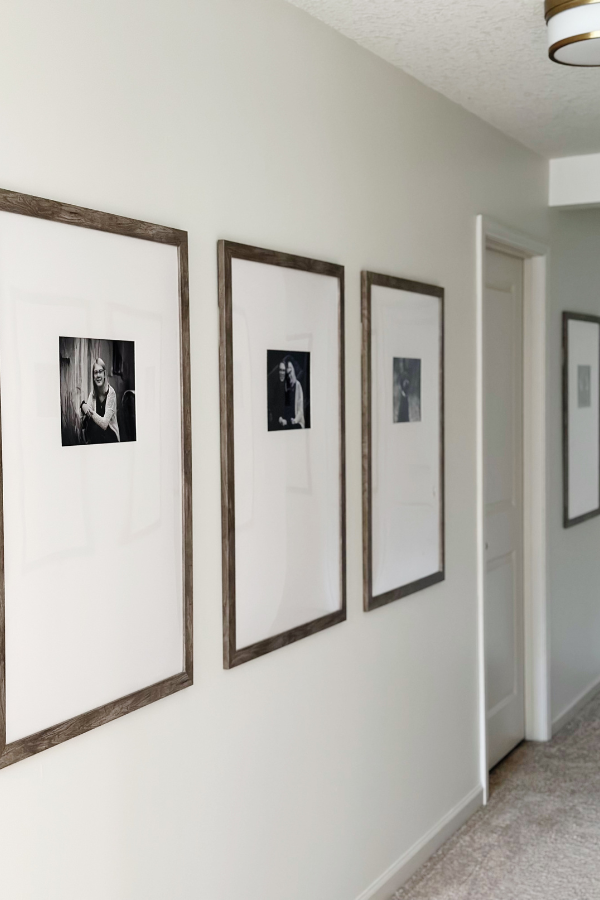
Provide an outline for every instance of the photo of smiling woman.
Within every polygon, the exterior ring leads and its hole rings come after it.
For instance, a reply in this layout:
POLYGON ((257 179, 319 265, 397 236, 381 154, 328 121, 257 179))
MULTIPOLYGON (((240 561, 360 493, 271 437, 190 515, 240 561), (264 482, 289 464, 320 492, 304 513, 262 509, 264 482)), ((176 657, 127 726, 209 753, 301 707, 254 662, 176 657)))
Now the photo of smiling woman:
POLYGON ((134 342, 60 337, 61 430, 63 446, 120 443, 136 440, 134 342))
POLYGON ((93 370, 93 388, 88 397, 87 402, 82 401, 81 410, 84 420, 82 424, 82 430, 85 434, 85 442, 91 444, 120 442, 119 430, 117 418, 117 400, 115 391, 108 382, 106 374, 106 365, 102 359, 98 358, 94 361, 93 370))

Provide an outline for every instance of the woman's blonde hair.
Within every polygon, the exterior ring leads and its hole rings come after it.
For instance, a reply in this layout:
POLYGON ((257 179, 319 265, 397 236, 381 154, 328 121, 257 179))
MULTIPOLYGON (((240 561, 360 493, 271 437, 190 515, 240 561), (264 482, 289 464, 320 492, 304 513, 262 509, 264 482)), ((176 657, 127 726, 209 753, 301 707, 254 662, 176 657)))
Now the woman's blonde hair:
POLYGON ((92 368, 92 381, 94 392, 96 387, 93 377, 95 367, 98 366, 102 368, 105 378, 105 382, 107 379, 107 374, 106 365, 101 357, 99 357, 94 360, 92 368))

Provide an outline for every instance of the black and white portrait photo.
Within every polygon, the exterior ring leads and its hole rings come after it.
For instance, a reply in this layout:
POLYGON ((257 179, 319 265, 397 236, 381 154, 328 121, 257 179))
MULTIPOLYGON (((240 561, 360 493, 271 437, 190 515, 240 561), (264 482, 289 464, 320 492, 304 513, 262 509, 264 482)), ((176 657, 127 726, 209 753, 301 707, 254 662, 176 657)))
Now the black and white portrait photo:
POLYGON ((62 446, 128 442, 136 440, 135 375, 134 341, 128 341, 65 337, 59 337, 61 420, 62 446))
POLYGON ((310 352, 267 350, 267 381, 268 431, 284 431, 310 428, 310 352))
POLYGON ((393 357, 393 423, 421 422, 421 360, 417 359, 393 357))
POLYGON ((578 377, 578 408, 587 408, 591 407, 591 365, 578 365, 577 369, 578 377))

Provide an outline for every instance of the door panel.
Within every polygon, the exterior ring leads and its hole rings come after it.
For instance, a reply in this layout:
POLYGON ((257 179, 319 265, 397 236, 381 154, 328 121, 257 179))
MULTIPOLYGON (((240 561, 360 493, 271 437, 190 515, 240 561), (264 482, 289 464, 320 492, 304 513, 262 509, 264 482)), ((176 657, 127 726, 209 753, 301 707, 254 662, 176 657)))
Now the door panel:
POLYGON ((523 261, 515 257, 488 249, 486 253, 486 283, 484 299, 484 522, 485 536, 484 614, 488 764, 491 768, 524 738, 525 730, 524 697, 523 547, 523 261))
POLYGON ((516 597, 516 579, 515 553, 510 553, 489 564, 486 582, 486 634, 487 700, 488 710, 492 712, 514 695, 517 688, 515 674, 516 640, 514 603, 509 602, 516 597))

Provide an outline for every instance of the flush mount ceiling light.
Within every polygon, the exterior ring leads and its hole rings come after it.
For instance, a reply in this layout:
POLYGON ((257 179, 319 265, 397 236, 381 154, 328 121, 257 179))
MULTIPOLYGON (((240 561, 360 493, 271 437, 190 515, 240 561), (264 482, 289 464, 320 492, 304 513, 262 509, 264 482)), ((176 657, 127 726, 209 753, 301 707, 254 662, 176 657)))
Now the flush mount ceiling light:
POLYGON ((548 27, 549 55, 552 60, 565 65, 578 66, 600 66, 600 0, 545 0, 545 14, 548 27))

